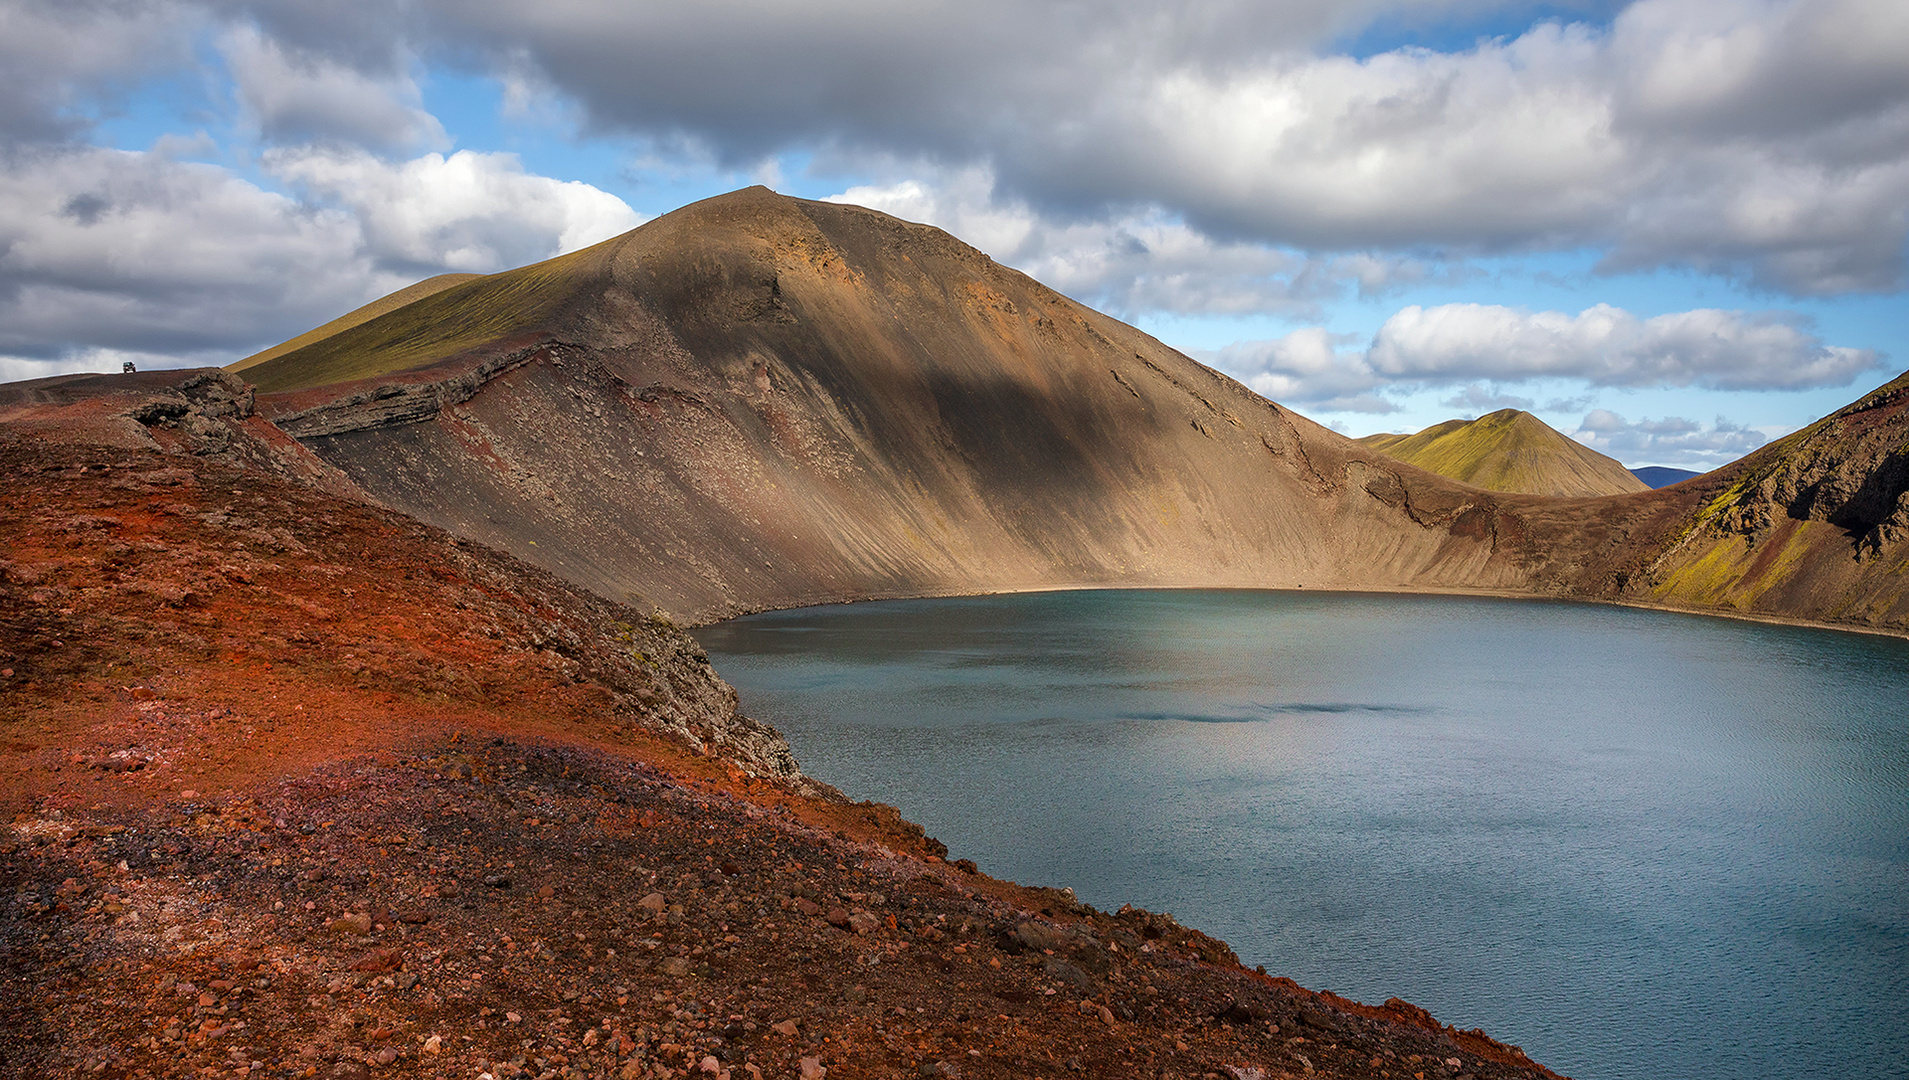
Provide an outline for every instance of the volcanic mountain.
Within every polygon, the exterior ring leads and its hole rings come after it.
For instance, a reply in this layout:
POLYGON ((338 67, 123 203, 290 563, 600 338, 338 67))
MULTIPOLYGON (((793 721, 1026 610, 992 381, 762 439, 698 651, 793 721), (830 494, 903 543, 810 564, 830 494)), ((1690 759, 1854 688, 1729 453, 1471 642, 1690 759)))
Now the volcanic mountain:
POLYGON ((1597 496, 1649 490, 1649 486, 1619 463, 1557 432, 1531 413, 1507 408, 1472 420, 1450 420, 1411 434, 1376 434, 1357 440, 1394 458, 1470 485, 1494 491, 1567 496, 1597 496))
POLYGON ((938 230, 862 208, 789 198, 755 187, 692 205, 603 244, 533 266, 457 283, 247 368, 263 414, 386 506, 540 565, 609 598, 643 597, 692 622, 763 608, 873 597, 1119 585, 1481 590, 1710 608, 1901 629, 1909 623, 1895 505, 1905 481, 1886 440, 1905 429, 1895 388, 1859 403, 1860 426, 1828 420, 1749 459, 1749 469, 1803 440, 1811 451, 1775 470, 1790 479, 1740 491, 1731 469, 1667 491, 1588 499, 1487 491, 1402 462, 1310 422, 1132 328, 1060 295, 938 230), (1836 473, 1820 502, 1790 490, 1811 491, 1821 468, 1836 473))

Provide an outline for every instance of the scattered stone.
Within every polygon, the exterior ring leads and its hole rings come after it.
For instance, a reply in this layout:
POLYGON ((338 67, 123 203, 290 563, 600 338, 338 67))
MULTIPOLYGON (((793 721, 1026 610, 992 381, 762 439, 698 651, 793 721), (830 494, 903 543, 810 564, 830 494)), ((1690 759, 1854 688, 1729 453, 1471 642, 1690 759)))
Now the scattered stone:
POLYGON ((403 965, 403 951, 396 948, 373 951, 352 964, 351 971, 377 974, 396 970, 403 965))
POLYGON ((335 934, 350 934, 365 936, 371 934, 373 923, 371 917, 368 913, 348 913, 325 922, 325 930, 335 934))
POLYGON ((1052 951, 1058 952, 1066 948, 1067 936, 1058 928, 1039 922, 1030 920, 1018 924, 1009 932, 1012 941, 1030 950, 1037 952, 1052 951))
POLYGON ((1044 957, 1040 966, 1046 975, 1086 992, 1094 992, 1097 988, 1093 979, 1078 967, 1057 957, 1044 957))
POLYGON ((1241 1001, 1237 999, 1229 999, 1226 1005, 1214 1015, 1223 1023, 1235 1025, 1262 1023, 1270 1019, 1272 1013, 1263 1006, 1254 1003, 1241 1001))
POLYGON ((1114 1012, 1106 1006, 1095 1002, 1083 1000, 1079 1006, 1079 1010, 1083 1015, 1096 1016, 1109 1026, 1113 1026, 1115 1022, 1114 1012))

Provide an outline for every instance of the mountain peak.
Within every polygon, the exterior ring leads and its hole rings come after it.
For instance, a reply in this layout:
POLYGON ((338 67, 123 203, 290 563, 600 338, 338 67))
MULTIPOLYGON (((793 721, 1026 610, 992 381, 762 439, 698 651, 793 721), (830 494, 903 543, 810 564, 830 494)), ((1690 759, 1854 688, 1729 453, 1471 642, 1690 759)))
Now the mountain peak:
POLYGON ((1649 486, 1631 474, 1622 464, 1563 435, 1529 412, 1507 408, 1474 419, 1445 421, 1413 434, 1370 435, 1358 441, 1387 455, 1443 476, 1493 491, 1566 496, 1600 496, 1646 490, 1649 486))

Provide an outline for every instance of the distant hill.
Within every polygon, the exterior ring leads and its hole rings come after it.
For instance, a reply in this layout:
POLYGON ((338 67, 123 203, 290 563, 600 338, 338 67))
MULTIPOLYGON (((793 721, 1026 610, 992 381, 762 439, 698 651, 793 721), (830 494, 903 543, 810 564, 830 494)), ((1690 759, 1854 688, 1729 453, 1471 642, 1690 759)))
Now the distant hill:
POLYGON ((325 340, 333 336, 452 287, 480 278, 485 275, 452 272, 425 279, 376 300, 295 338, 231 364, 227 369, 236 373, 257 367, 281 356, 325 340))
POLYGON ((1674 468, 1657 466, 1647 466, 1630 470, 1632 474, 1642 481, 1652 489, 1663 488, 1702 475, 1698 472, 1674 468))
POLYGON ((1471 421, 1451 420, 1412 434, 1378 434, 1358 441, 1390 456, 1463 483, 1493 491, 1566 496, 1600 496, 1648 490, 1650 486, 1618 462, 1568 438, 1527 412, 1506 408, 1471 421))

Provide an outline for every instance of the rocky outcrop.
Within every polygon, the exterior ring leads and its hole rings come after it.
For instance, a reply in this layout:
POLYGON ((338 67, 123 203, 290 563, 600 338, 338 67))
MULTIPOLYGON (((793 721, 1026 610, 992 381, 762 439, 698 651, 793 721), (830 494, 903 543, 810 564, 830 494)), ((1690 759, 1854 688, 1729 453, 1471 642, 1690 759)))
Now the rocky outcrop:
POLYGON ((1909 375, 1902 376, 1832 415, 1703 478, 1679 486, 1694 489, 1695 502, 1656 545, 1655 558, 1627 595, 1652 603, 1909 632, 1909 473, 1909 375))
POLYGON ((348 499, 369 500, 369 496, 338 469, 323 461, 277 426, 257 415, 255 392, 247 382, 219 368, 125 374, 80 374, 0 385, 0 423, 12 434, 68 444, 90 444, 165 451, 177 455, 218 458, 348 499))
POLYGON ((465 370, 429 372, 419 376, 367 380, 361 387, 341 387, 317 405, 280 411, 273 418, 280 429, 297 439, 308 439, 427 421, 436 418, 442 411, 469 400, 493 378, 526 363, 560 354, 566 347, 557 342, 545 342, 500 356, 485 358, 465 370))
POLYGON ((1857 538, 1856 557, 1884 555, 1909 536, 1909 406, 1909 376, 1896 380, 1830 416, 1754 454, 1733 468, 1735 482, 1706 508, 1703 523, 1751 537, 1768 532, 1780 517, 1829 522, 1857 538))

